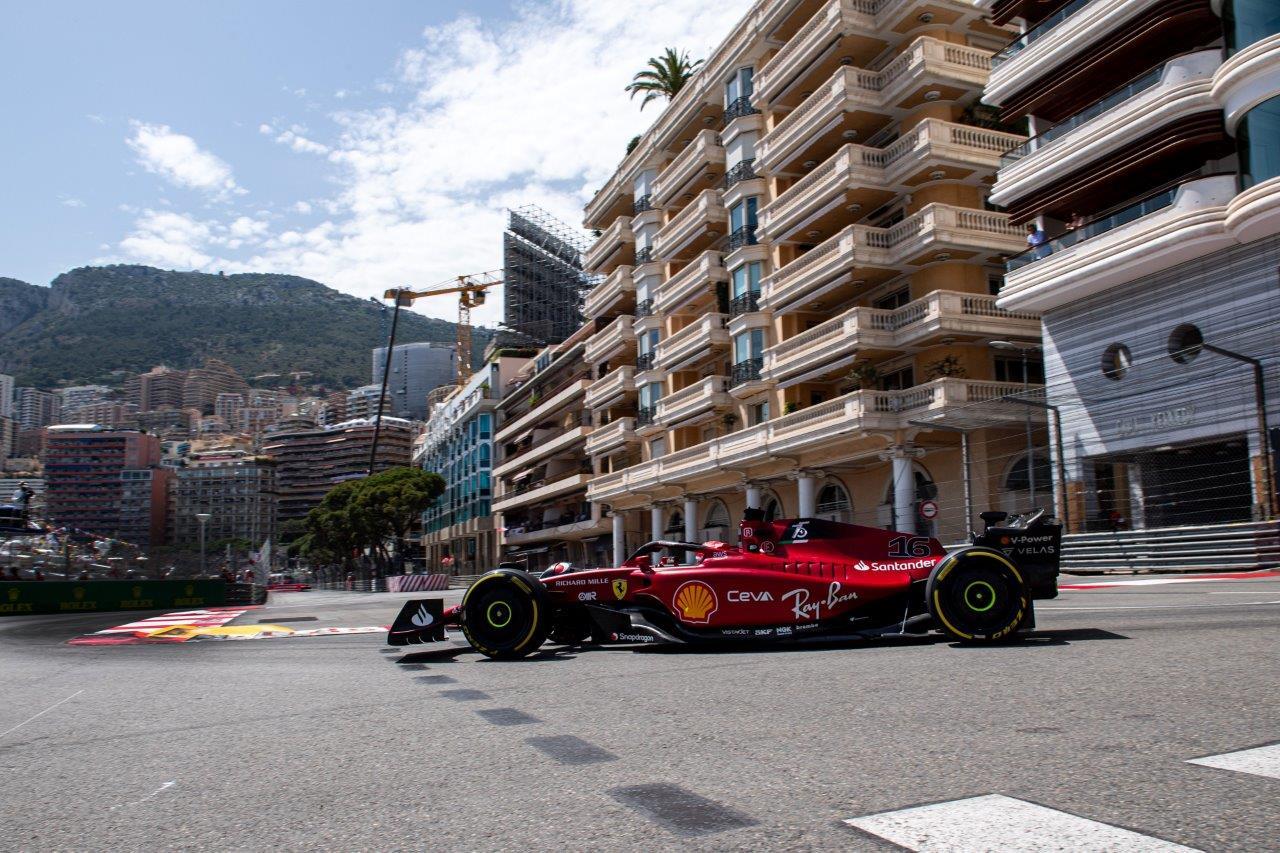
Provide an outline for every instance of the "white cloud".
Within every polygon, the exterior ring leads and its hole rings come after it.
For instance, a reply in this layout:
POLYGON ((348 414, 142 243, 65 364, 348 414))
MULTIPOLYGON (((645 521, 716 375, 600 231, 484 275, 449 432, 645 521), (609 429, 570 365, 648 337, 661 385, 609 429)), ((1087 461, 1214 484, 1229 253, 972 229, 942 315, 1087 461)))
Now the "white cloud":
POLYGON ((237 185, 230 166, 215 155, 201 149, 192 137, 173 132, 169 126, 132 121, 133 134, 126 142, 136 153, 140 164, 147 170, 178 186, 202 191, 216 198, 225 198, 234 194, 245 194, 245 190, 237 185))
MULTIPOLYGON (((289 222, 242 237, 231 236, 230 225, 209 224, 209 236, 187 246, 210 257, 206 268, 285 272, 311 277, 358 296, 380 295, 389 285, 429 285, 459 274, 500 267, 505 208, 534 202, 574 226, 581 221, 583 205, 623 158, 627 140, 647 127, 660 112, 652 106, 642 113, 622 89, 649 56, 672 44, 699 58, 726 35, 751 1, 656 0, 647 4, 600 3, 595 0, 566 0, 552 5, 516 4, 516 18, 493 26, 468 15, 424 32, 421 44, 394 60, 399 85, 379 80, 371 88, 392 95, 393 106, 342 111, 332 116, 339 131, 330 139, 276 118, 258 129, 295 152, 326 155, 336 192, 292 205, 293 213, 322 212, 326 221, 308 228, 289 222), (240 251, 227 254, 229 240, 243 240, 240 251)), ((449 318, 457 310, 450 300, 435 300, 418 306, 423 312, 449 318)), ((476 314, 478 322, 493 323, 500 315, 500 299, 476 314)), ((147 211, 130 240, 153 232, 142 227, 147 211)))
POLYGON ((60 196, 60 201, 62 205, 72 208, 82 208, 86 206, 84 201, 76 197, 64 196, 60 196))

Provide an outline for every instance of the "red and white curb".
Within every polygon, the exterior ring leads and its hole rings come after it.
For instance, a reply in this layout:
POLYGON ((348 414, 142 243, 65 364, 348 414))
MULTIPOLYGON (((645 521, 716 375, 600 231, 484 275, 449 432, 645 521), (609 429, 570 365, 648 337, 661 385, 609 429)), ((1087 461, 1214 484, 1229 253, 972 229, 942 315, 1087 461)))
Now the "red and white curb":
POLYGON ((1260 570, 1247 572, 1221 573, 1204 575, 1106 581, 1094 581, 1059 585, 1059 590, 1085 590, 1116 587, 1154 586, 1163 585, 1263 579, 1280 577, 1280 571, 1272 570, 1260 570))
POLYGON ((1197 849, 1007 796, 992 794, 880 813, 844 821, 848 825, 911 851, 1001 851, 1005 853, 1044 853, 1048 851, 1107 851, 1114 853, 1198 853, 1197 849))
POLYGON ((228 623, 254 608, 250 607, 246 608, 212 608, 173 612, 120 625, 72 639, 69 644, 78 645, 96 645, 119 644, 134 642, 142 634, 178 625, 189 625, 197 627, 219 627, 228 623))

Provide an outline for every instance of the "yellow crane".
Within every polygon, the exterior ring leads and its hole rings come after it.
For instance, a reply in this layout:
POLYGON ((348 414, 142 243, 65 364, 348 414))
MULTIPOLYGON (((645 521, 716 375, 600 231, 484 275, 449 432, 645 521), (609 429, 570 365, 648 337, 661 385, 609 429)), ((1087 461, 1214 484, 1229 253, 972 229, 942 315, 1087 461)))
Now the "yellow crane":
POLYGON ((472 375, 472 337, 471 310, 484 304, 487 290, 503 283, 502 270, 498 270, 469 275, 463 275, 423 290, 414 290, 407 288, 388 289, 383 297, 392 301, 397 308, 411 306, 416 299, 457 293, 459 296, 459 311, 456 332, 457 383, 459 387, 465 385, 472 375))

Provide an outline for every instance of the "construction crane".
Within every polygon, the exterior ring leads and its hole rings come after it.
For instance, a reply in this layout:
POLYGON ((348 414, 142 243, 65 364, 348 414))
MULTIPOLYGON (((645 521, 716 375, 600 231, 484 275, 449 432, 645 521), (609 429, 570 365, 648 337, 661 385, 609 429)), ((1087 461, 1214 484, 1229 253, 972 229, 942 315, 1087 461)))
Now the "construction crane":
POLYGON ((459 297, 459 310, 456 331, 457 364, 456 383, 458 387, 464 386, 472 376, 472 335, 471 310, 484 304, 488 290, 503 283, 502 270, 496 270, 470 275, 460 276, 423 290, 403 288, 388 289, 383 297, 392 301, 396 308, 411 306, 416 299, 457 293, 459 297))

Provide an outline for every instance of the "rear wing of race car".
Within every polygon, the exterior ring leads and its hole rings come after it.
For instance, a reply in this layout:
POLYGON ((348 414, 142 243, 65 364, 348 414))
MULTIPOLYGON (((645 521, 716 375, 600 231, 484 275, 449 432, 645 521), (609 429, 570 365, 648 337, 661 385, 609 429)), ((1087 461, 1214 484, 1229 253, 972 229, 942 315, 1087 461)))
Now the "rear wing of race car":
POLYGON ((388 645, 400 646, 447 640, 443 616, 443 599, 411 599, 404 604, 388 632, 388 645))
POLYGON ((974 534, 973 544, 993 548, 1007 555, 1023 573, 1034 599, 1056 598, 1061 552, 1062 525, 1057 519, 1047 515, 1043 508, 1024 515, 1011 517, 1005 512, 984 512, 980 514, 986 527, 982 534, 974 534))

